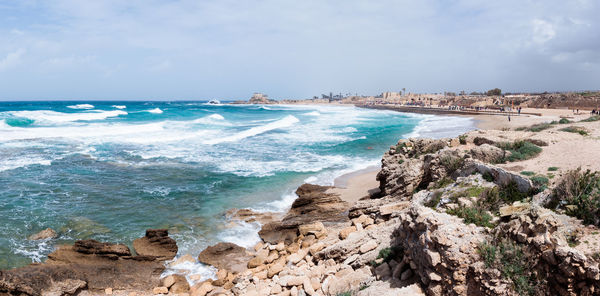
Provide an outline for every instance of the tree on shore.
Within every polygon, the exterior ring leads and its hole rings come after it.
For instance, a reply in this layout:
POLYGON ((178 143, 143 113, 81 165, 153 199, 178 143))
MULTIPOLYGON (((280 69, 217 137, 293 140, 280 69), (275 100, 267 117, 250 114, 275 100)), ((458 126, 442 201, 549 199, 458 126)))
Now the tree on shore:
POLYGON ((501 90, 498 88, 493 88, 495 89, 488 90, 486 94, 489 96, 500 96, 501 94, 501 90))

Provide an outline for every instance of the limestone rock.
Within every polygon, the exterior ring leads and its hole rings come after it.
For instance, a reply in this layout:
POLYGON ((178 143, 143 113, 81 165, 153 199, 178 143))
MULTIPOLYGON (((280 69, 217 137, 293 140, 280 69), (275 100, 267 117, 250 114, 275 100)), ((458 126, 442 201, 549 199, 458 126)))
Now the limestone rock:
POLYGON ((28 237, 29 240, 39 240, 56 238, 58 235, 54 230, 50 228, 47 228, 39 232, 28 237))
POLYGON ((372 241, 370 241, 363 245, 361 245, 359 249, 360 253, 364 253, 363 254, 376 248, 377 248, 378 245, 376 241, 370 240, 372 241))
POLYGON ((133 246, 137 254, 144 256, 150 256, 155 257, 161 260, 168 260, 173 258, 176 256, 178 249, 175 240, 169 237, 167 229, 147 229, 145 237, 137 239, 133 241, 133 246))
POLYGON ((205 264, 211 265, 220 269, 225 269, 232 272, 241 273, 247 269, 247 262, 250 260, 251 256, 247 254, 246 249, 232 243, 226 243, 222 242, 208 247, 199 254, 198 261, 205 264))
POLYGON ((168 294, 169 292, 167 288, 163 286, 159 287, 157 287, 153 288, 152 292, 154 293, 152 294, 168 294))

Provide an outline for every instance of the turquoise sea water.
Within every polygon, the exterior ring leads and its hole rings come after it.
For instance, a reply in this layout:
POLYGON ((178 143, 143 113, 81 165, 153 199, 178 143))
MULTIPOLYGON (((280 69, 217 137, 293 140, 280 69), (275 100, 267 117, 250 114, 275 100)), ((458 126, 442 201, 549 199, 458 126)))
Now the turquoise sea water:
POLYGON ((143 235, 146 228, 168 228, 180 247, 180 254, 189 253, 195 256, 208 245, 222 240, 249 246, 256 242, 258 225, 233 225, 222 215, 227 209, 248 207, 262 211, 284 211, 293 201, 295 188, 304 182, 331 184, 336 176, 379 163, 382 154, 401 137, 410 136, 440 137, 457 135, 473 128, 473 120, 466 118, 413 115, 386 111, 334 106, 240 105, 211 105, 201 102, 1 102, 0 110, 0 270, 43 260, 56 245, 86 238, 130 244, 132 240, 143 235), (42 241, 28 241, 26 237, 48 227, 55 229, 60 234, 57 239, 42 241))

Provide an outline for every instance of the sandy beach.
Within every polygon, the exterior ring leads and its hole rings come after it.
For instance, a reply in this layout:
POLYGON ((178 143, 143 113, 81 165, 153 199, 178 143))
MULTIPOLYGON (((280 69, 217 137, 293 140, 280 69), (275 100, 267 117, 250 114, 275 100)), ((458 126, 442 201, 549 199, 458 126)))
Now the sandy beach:
MULTIPOLYGON (((541 174, 547 174, 549 166, 559 168, 553 174, 558 176, 567 171, 579 168, 593 170, 600 170, 600 161, 595 161, 598 157, 598 151, 600 151, 600 142, 596 140, 600 135, 600 123, 595 121, 590 123, 579 123, 575 125, 585 127, 591 132, 587 138, 578 134, 559 131, 564 125, 558 125, 544 132, 542 137, 548 144, 542 151, 538 157, 521 162, 517 164, 510 163, 497 165, 511 171, 518 172, 526 170, 541 174)), ((529 114, 516 115, 512 113, 510 122, 507 114, 495 115, 481 114, 458 115, 454 113, 448 115, 474 118, 476 127, 480 130, 485 130, 488 135, 505 130, 526 127, 536 124, 557 121, 563 118, 573 121, 579 121, 592 116, 586 111, 575 113, 569 109, 553 109, 523 108, 521 112, 529 114)), ((341 199, 352 204, 364 197, 378 190, 379 182, 375 179, 380 169, 378 165, 367 168, 349 173, 336 178, 333 188, 328 190, 329 193, 335 193, 340 195, 341 199)), ((513 131, 511 140, 531 138, 536 133, 523 131, 513 131)), ((467 144, 466 149, 473 148, 467 144)))
POLYGON ((379 183, 376 179, 377 174, 380 170, 380 166, 372 166, 367 168, 339 176, 334 182, 334 188, 329 189, 326 193, 332 193, 339 194, 341 199, 352 204, 364 197, 378 191, 379 183))

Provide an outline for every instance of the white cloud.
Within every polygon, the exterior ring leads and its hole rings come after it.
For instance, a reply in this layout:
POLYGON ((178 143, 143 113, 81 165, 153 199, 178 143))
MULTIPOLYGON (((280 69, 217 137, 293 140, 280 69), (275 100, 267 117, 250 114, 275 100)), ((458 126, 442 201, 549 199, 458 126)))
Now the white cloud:
POLYGON ((556 32, 552 24, 544 20, 538 19, 534 19, 532 22, 533 30, 533 34, 532 39, 535 43, 542 44, 548 42, 556 36, 556 32))
POLYGON ((4 58, 0 60, 0 71, 5 71, 15 66, 21 62, 21 57, 24 55, 25 51, 24 49, 18 49, 18 50, 8 53, 4 58))

